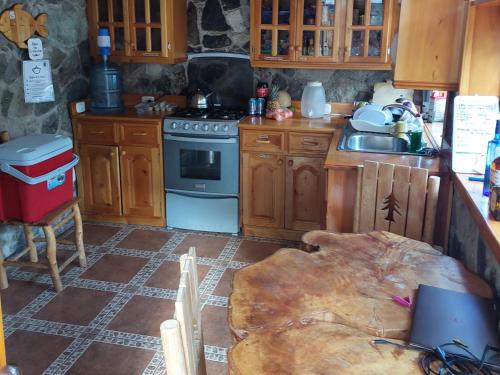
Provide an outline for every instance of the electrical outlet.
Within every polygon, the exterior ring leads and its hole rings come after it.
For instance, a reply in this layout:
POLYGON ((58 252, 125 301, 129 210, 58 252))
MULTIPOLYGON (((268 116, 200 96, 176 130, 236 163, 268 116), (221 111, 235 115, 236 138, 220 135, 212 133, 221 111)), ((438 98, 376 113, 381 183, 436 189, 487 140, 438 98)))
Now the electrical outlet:
POLYGON ((86 108, 85 103, 84 101, 81 101, 76 103, 76 111, 77 113, 81 113, 85 112, 86 108))

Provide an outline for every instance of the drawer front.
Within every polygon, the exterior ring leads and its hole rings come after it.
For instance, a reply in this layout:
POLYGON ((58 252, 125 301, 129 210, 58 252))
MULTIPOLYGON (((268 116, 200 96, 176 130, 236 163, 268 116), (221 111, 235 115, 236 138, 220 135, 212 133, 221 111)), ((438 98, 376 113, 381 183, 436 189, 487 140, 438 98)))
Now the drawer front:
POLYGON ((120 143, 126 145, 156 145, 160 144, 161 140, 160 130, 159 132, 160 125, 144 125, 129 123, 120 123, 120 143))
POLYGON ((79 120, 77 128, 77 138, 79 142, 93 144, 102 144, 109 145, 117 143, 117 139, 115 129, 115 124, 111 121, 105 121, 79 120))
POLYGON ((289 133, 289 152, 306 153, 327 153, 331 142, 332 136, 328 134, 292 133, 289 133))
POLYGON ((256 131, 244 131, 242 137, 242 148, 246 150, 264 151, 271 152, 275 152, 284 151, 284 133, 280 132, 276 132, 256 131))

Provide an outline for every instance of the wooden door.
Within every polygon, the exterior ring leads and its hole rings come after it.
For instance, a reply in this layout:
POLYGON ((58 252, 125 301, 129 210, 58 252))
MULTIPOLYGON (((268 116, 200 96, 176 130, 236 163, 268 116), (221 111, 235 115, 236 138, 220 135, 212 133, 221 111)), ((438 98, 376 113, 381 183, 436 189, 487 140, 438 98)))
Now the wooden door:
POLYGON ((298 0, 296 30, 295 56, 297 61, 334 62, 338 62, 341 57, 340 42, 342 31, 342 18, 341 16, 343 8, 341 0, 298 0))
POLYGON ((242 155, 242 183, 243 217, 243 224, 248 225, 263 226, 275 228, 283 228, 284 222, 284 181, 283 156, 270 154, 244 152, 242 155))
POLYGON ((324 158, 298 157, 287 157, 286 162, 285 201, 285 228, 297 230, 312 230, 325 228, 326 209, 325 194, 325 181, 324 158))
POLYGON ((397 55, 394 73, 394 87, 434 90, 441 90, 456 91, 458 88, 463 46, 467 2, 462 0, 402 0, 398 34, 397 55))
POLYGON ((167 57, 170 47, 167 42, 167 0, 129 0, 128 15, 130 24, 131 56, 146 57, 167 57))
POLYGON ((263 61, 276 61, 280 62, 285 61, 294 61, 295 22, 296 0, 254 0, 251 12, 251 22, 252 60, 263 61))
MULTIPOLYGON (((390 34, 391 20, 393 9, 393 0, 347 0, 344 61, 356 63, 384 63, 388 61, 388 50, 390 34)), ((416 19, 420 19, 420 15, 417 13, 410 15, 416 19)))
POLYGON ((121 215, 121 204, 120 183, 119 168, 118 147, 114 146, 86 145, 80 145, 79 148, 81 176, 83 180, 78 182, 79 189, 83 196, 83 205, 85 213, 117 215, 121 215))
POLYGON ((89 26, 89 40, 91 55, 95 57, 99 56, 97 44, 97 32, 100 27, 108 28, 110 33, 112 56, 123 56, 130 55, 130 45, 128 15, 128 2, 133 0, 88 0, 87 7, 89 26))
POLYGON ((125 215, 155 217, 162 217, 162 201, 161 196, 164 192, 162 179, 160 153, 160 149, 156 147, 121 146, 120 148, 121 176, 123 211, 125 215))

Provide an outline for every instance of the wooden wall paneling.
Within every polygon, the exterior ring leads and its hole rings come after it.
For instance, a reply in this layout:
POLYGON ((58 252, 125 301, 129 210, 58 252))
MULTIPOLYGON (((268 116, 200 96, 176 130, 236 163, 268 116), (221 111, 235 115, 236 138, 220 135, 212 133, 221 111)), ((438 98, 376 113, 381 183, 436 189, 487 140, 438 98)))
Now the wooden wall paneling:
POLYGON ((360 233, 372 231, 375 224, 375 220, 377 196, 377 182, 379 166, 378 162, 365 161, 363 169, 362 187, 360 209, 360 218, 359 231, 360 233))
MULTIPOLYGON (((377 194, 375 212, 375 221, 374 230, 383 230, 388 231, 389 229, 390 221, 386 220, 388 214, 388 210, 383 208, 387 206, 386 205, 387 199, 391 196, 392 192, 394 172, 394 165, 385 163, 379 163, 379 168, 377 185, 376 194, 377 194)), ((360 214, 364 215, 363 210, 360 214)))
POLYGON ((408 206, 407 221, 405 236, 416 240, 420 240, 422 239, 425 208, 425 203, 427 187, 428 169, 412 168, 410 178, 410 189, 408 206))
POLYGON ((400 214, 396 214, 394 218, 397 221, 390 223, 390 232, 397 234, 404 236, 406 227, 407 216, 408 202, 409 189, 410 185, 410 172, 411 168, 407 166, 396 165, 394 172, 394 182, 393 193, 399 204, 399 210, 400 214))
POLYGON ((336 232, 352 232, 356 198, 356 191, 351 187, 356 186, 357 174, 357 170, 352 168, 345 169, 329 169, 327 173, 327 209, 326 230, 336 232))
POLYGON ((424 230, 423 232, 422 241, 433 244, 434 240, 435 227, 436 219, 436 215, 438 200, 440 184, 440 178, 436 176, 430 176, 428 180, 427 195, 425 210, 424 230))

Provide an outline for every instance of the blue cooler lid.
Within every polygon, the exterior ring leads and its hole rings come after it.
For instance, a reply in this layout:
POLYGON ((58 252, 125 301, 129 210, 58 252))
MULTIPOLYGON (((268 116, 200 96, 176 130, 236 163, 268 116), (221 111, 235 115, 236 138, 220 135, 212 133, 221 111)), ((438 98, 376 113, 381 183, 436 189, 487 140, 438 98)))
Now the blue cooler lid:
POLYGON ((47 160, 73 148, 71 138, 62 135, 46 134, 38 134, 15 138, 11 141, 0 145, 0 162, 15 166, 30 166, 47 160))

